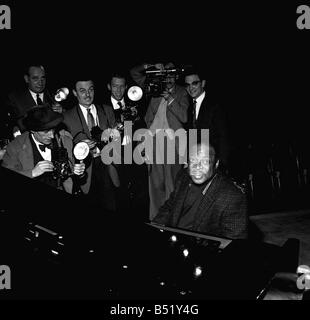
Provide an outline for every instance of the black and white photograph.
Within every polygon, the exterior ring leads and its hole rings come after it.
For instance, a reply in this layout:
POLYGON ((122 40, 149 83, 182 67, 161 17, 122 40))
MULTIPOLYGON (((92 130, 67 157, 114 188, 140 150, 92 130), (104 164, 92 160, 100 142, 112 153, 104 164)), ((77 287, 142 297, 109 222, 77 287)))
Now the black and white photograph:
POLYGON ((310 1, 276 2, 235 2, 209 1, 179 2, 157 1, 79 1, 5 1, 0 2, 0 300, 100 300, 104 302, 103 313, 109 319, 155 318, 165 316, 171 320, 184 316, 194 319, 202 315, 209 300, 310 300, 310 141, 308 112, 310 83, 310 1))

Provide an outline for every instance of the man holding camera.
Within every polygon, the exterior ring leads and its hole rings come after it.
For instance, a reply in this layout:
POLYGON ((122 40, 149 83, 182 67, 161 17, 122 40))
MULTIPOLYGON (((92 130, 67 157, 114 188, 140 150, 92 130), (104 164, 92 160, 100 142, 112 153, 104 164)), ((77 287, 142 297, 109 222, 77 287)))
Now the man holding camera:
POLYGON ((101 139, 101 133, 110 128, 114 128, 116 124, 114 115, 112 109, 94 104, 95 90, 94 82, 87 75, 76 80, 74 84, 73 93, 77 100, 78 104, 64 113, 64 124, 73 137, 75 142, 84 141, 88 143, 91 152, 86 162, 87 181, 84 193, 91 197, 96 205, 101 208, 110 212, 115 212, 116 208, 116 198, 115 193, 120 184, 118 174, 113 164, 107 165, 102 162, 100 157, 101 139))
POLYGON ((29 110, 23 122, 23 124, 27 130, 12 141, 8 145, 3 159, 2 166, 34 179, 47 184, 53 187, 72 193, 73 183, 71 176, 73 174, 80 177, 84 174, 85 168, 85 163, 74 164, 72 152, 73 148, 72 137, 68 132, 59 127, 63 120, 63 115, 57 112, 53 111, 49 105, 44 105, 40 106, 36 106, 29 110), (67 175, 61 177, 57 174, 53 156, 59 148, 66 151, 66 156, 64 157, 67 175))
MULTIPOLYGON (((179 129, 184 127, 187 122, 187 111, 189 104, 189 98, 186 89, 176 83, 177 73, 170 71, 174 68, 174 64, 170 62, 165 65, 161 62, 154 65, 146 64, 134 67, 130 71, 132 77, 135 82, 147 92, 149 91, 147 87, 147 71, 151 68, 167 75, 163 78, 162 91, 155 94, 150 94, 150 97, 145 117, 145 121, 148 129, 152 132, 154 138, 153 145, 156 146, 156 141, 158 134, 163 133, 168 137, 166 139, 174 140, 174 132, 179 129)), ((178 163, 178 147, 176 143, 175 155, 176 155, 174 164, 167 163, 167 140, 155 150, 156 156, 155 161, 148 166, 149 176, 150 220, 156 216, 161 205, 169 198, 170 194, 174 189, 174 180, 182 165, 178 163), (157 161, 160 157, 162 161, 157 161)))

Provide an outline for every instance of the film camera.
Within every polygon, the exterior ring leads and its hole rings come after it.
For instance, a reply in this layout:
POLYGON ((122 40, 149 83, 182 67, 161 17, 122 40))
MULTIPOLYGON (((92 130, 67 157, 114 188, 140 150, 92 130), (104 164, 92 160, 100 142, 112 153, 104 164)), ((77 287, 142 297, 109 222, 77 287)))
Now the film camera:
MULTIPOLYGON (((52 161, 54 168, 52 175, 55 180, 63 181, 67 179, 74 174, 72 170, 73 163, 71 162, 69 158, 67 149, 62 146, 60 146, 53 140, 51 152, 52 157, 52 161)), ((73 151, 75 158, 81 162, 86 158, 89 152, 89 148, 86 142, 79 142, 74 146, 73 151)))
POLYGON ((71 165, 66 148, 54 145, 52 149, 51 148, 52 161, 54 168, 52 175, 55 180, 59 179, 59 180, 63 181, 70 177, 72 174, 71 165))
POLYGON ((99 126, 94 126, 91 131, 91 137, 94 142, 95 140, 96 146, 100 149, 98 150, 102 150, 104 147, 108 142, 109 141, 102 141, 101 139, 103 131, 99 126))
POLYGON ((179 68, 174 68, 156 69, 150 68, 152 69, 148 69, 145 71, 146 77, 145 88, 145 92, 147 96, 157 97, 161 95, 167 89, 167 85, 171 80, 169 79, 173 78, 178 79, 180 74, 185 71, 185 69, 179 68))

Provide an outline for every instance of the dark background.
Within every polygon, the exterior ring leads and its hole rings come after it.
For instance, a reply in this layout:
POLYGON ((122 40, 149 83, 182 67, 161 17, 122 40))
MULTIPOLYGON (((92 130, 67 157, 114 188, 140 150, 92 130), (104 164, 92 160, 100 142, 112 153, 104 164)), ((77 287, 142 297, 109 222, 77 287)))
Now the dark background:
MULTIPOLYGON (((89 1, 80 2, 40 1, 4 3, 10 5, 12 13, 12 29, 0 31, 1 61, 0 88, 2 97, 15 86, 23 83, 23 65, 30 61, 39 61, 46 67, 48 79, 48 87, 54 89, 64 86, 69 86, 74 75, 86 70, 91 73, 96 82, 96 98, 100 100, 106 93, 106 84, 111 71, 117 69, 127 70, 138 63, 152 63, 173 61, 177 65, 198 64, 205 73, 207 80, 206 92, 217 99, 227 113, 231 140, 234 146, 234 165, 242 169, 247 163, 246 153, 249 144, 258 146, 258 158, 263 153, 268 154, 273 143, 286 146, 292 143, 298 152, 302 150, 304 160, 309 159, 308 116, 309 51, 308 46, 310 30, 299 30, 296 26, 297 15, 296 10, 299 4, 307 4, 307 1, 285 3, 278 1, 235 2, 207 1, 170 2, 166 1, 128 1, 124 2, 112 1, 89 1)), ((285 161, 281 168, 285 170, 285 161)))
POLYGON ((200 64, 207 75, 207 91, 213 92, 228 113, 233 134, 238 139, 267 139, 271 136, 304 136, 307 122, 305 114, 307 102, 308 58, 308 51, 306 47, 310 31, 297 29, 296 24, 298 2, 288 5, 280 2, 226 3, 220 1, 206 2, 129 2, 122 3, 116 2, 80 1, 76 2, 44 1, 6 3, 10 6, 12 15, 12 29, 0 31, 1 53, 1 73, 0 77, 2 94, 23 81, 22 67, 30 60, 39 60, 46 66, 48 77, 48 86, 53 88, 68 85, 76 70, 88 69, 97 81, 97 94, 104 92, 110 71, 117 68, 127 69, 140 62, 174 61, 178 65, 200 64))

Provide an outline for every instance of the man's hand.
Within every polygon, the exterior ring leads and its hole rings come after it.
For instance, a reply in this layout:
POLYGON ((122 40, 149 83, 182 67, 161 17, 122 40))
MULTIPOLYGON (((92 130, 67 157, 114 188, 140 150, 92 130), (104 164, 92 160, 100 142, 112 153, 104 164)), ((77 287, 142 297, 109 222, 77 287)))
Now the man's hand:
POLYGON ((83 175, 85 171, 85 164, 83 163, 79 163, 81 164, 75 164, 73 169, 73 173, 76 175, 83 175))
POLYGON ((64 112, 63 111, 63 107, 58 103, 54 103, 52 106, 53 111, 60 113, 64 112))
POLYGON ((174 99, 170 92, 168 91, 163 91, 161 95, 168 103, 168 104, 172 102, 173 99, 174 101, 174 99))
POLYGON ((45 160, 37 163, 37 164, 32 171, 32 177, 34 178, 39 176, 45 173, 46 172, 52 172, 54 168, 53 163, 51 161, 45 160))
POLYGON ((94 149, 96 146, 96 142, 92 140, 88 139, 84 139, 86 140, 82 140, 82 141, 87 143, 89 147, 90 150, 94 149))

